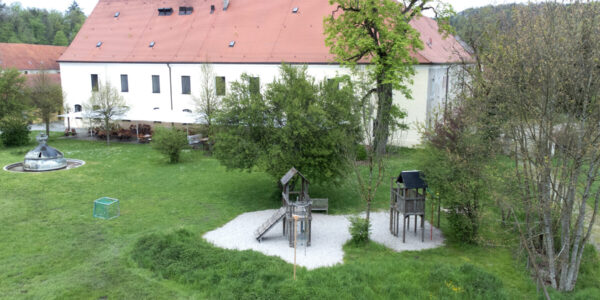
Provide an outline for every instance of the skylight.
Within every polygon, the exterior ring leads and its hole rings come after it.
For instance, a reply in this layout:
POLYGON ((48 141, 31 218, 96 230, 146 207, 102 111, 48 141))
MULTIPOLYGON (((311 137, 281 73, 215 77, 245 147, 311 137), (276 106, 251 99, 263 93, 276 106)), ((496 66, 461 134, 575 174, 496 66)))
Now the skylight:
POLYGON ((235 43, 235 41, 231 41, 229 44, 229 47, 234 47, 235 43))
POLYGON ((119 17, 120 13, 121 12, 116 12, 114 15, 115 18, 119 17))
POLYGON ((99 41, 96 45, 96 47, 101 47, 102 43, 102 41, 99 41))
POLYGON ((172 14, 173 10, 171 7, 166 7, 164 8, 159 8, 158 11, 158 15, 161 16, 168 16, 172 14))
POLYGON ((297 13, 299 9, 298 7, 294 7, 292 11, 292 13, 297 13))
POLYGON ((191 15, 193 11, 193 7, 179 7, 179 15, 191 15))
POLYGON ((155 46, 155 42, 153 41, 151 41, 149 45, 150 48, 153 48, 155 46))

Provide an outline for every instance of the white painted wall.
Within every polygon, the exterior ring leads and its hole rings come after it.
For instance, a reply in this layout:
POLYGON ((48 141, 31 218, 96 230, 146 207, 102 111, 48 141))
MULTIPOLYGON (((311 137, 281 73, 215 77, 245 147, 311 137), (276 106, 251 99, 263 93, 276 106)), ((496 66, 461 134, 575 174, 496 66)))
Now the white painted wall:
MULTIPOLYGON (((120 91, 121 87, 120 74, 128 74, 129 92, 122 93, 129 106, 134 110, 150 110, 155 107, 159 107, 161 111, 171 109, 171 102, 169 90, 169 68, 167 64, 151 63, 81 63, 61 62, 60 67, 62 87, 66 94, 65 102, 73 108, 76 104, 84 105, 91 96, 91 74, 98 74, 100 84, 110 83, 120 91), (160 94, 152 93, 152 75, 160 75, 160 94)), ((394 102, 408 112, 407 124, 411 127, 408 131, 393 133, 390 142, 395 145, 411 147, 420 144, 420 136, 417 129, 417 123, 426 121, 427 111, 428 77, 430 65, 418 65, 413 79, 412 92, 413 100, 406 100, 399 92, 394 92, 394 102)), ((173 110, 195 109, 192 96, 199 96, 201 77, 201 64, 170 64, 172 82, 173 110), (191 95, 184 95, 181 90, 181 76, 191 76, 191 95)), ((227 92, 230 92, 230 83, 239 79, 241 74, 245 72, 249 75, 259 77, 262 88, 274 80, 279 73, 279 64, 212 64, 214 76, 226 76, 227 92)), ((348 70, 335 65, 308 65, 308 73, 318 80, 333 77, 339 74, 347 74, 348 70)), ((85 127, 79 120, 72 120, 72 127, 85 127)))

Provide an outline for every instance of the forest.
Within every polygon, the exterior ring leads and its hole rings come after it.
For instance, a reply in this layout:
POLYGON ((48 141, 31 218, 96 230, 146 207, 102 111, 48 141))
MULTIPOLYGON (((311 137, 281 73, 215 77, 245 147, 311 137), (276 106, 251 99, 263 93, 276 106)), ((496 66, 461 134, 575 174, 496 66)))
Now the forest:
POLYGON ((68 46, 74 38, 86 19, 86 16, 75 0, 64 12, 35 8, 24 8, 18 3, 8 5, 0 0, 0 42, 38 44, 68 46))

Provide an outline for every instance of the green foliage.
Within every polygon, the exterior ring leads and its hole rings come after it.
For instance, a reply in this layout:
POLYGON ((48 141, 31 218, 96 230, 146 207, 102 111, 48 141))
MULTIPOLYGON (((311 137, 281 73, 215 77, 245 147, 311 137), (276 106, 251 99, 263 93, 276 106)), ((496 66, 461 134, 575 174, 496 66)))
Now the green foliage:
POLYGON ((350 146, 359 140, 358 119, 353 110, 356 104, 352 83, 348 77, 342 77, 316 84, 313 79, 307 75, 306 67, 294 67, 282 64, 280 77, 266 87, 263 95, 252 90, 252 77, 242 74, 241 81, 232 83, 230 92, 222 101, 222 108, 216 119, 221 131, 216 135, 215 155, 226 167, 249 170, 256 166, 265 170, 275 178, 279 178, 292 166, 299 170, 314 182, 331 182, 344 177, 348 170, 347 157, 350 146))
POLYGON ((46 126, 46 135, 49 135, 49 126, 51 114, 60 111, 63 104, 63 93, 60 84, 52 82, 49 76, 44 72, 35 75, 32 80, 34 82, 30 88, 30 101, 35 109, 39 117, 42 119, 46 126))
POLYGON ((470 124, 463 108, 459 107, 454 109, 449 108, 450 113, 446 116, 446 120, 436 120, 433 128, 423 133, 426 140, 426 147, 419 162, 420 168, 424 173, 429 187, 441 197, 443 206, 449 209, 448 220, 452 229, 451 238, 467 243, 475 243, 478 233, 480 218, 480 207, 488 198, 489 188, 487 184, 487 175, 485 171, 486 162, 489 158, 487 148, 488 144, 482 139, 470 124))
POLYGON ((17 115, 8 115, 0 119, 0 138, 3 144, 8 147, 19 146, 25 145, 29 143, 29 131, 30 133, 29 127, 27 121, 24 117, 17 115))
POLYGON ((175 163, 179 162, 180 158, 180 153, 183 148, 188 145, 187 140, 186 132, 175 128, 156 127, 153 134, 152 141, 152 147, 161 153, 168 157, 170 163, 175 163))
MULTIPOLYGON (((106 132, 110 130, 112 122, 116 116, 122 115, 129 110, 127 103, 121 93, 109 82, 104 83, 100 85, 97 91, 93 91, 87 103, 84 104, 86 111, 92 111, 98 115, 98 119, 101 119, 106 132)), ((106 134, 107 142, 107 146, 110 142, 110 135, 106 134)))
POLYGON ((53 45, 60 46, 68 46, 69 42, 65 34, 62 30, 60 30, 56 32, 56 33, 53 40, 53 45))
POLYGON ((24 8, 18 3, 8 6, 0 3, 0 42, 40 44, 67 46, 74 38, 86 19, 85 15, 75 1, 64 13, 53 10, 34 8, 24 8))
POLYGON ((463 264, 458 270, 445 265, 441 265, 435 268, 429 275, 429 279, 436 287, 439 297, 445 299, 508 299, 503 290, 503 284, 501 280, 495 276, 471 264, 463 264))
POLYGON ((371 223, 366 218, 362 218, 358 216, 351 216, 349 219, 351 225, 350 226, 351 242, 357 245, 362 245, 368 242, 371 229, 371 223))
POLYGON ((14 114, 21 114, 27 107, 27 100, 26 87, 25 83, 26 79, 17 69, 0 69, 0 119, 7 115, 14 114))
POLYGON ((356 161, 363 161, 367 159, 367 151, 364 145, 358 144, 356 146, 356 161))

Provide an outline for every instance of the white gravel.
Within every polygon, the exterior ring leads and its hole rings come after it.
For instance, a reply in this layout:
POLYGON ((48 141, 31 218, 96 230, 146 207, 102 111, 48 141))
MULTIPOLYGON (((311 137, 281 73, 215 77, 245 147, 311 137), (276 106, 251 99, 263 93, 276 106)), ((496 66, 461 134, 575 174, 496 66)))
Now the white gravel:
MULTIPOLYGON (((206 240, 219 247, 228 249, 243 250, 254 250, 270 256, 277 256, 288 262, 293 264, 294 254, 294 249, 289 246, 287 238, 282 233, 282 223, 280 222, 264 235, 262 242, 258 242, 254 237, 254 231, 277 210, 265 210, 241 214, 223 226, 207 233, 203 236, 206 240)), ((297 264, 308 269, 331 266, 342 263, 344 255, 342 247, 350 238, 348 215, 327 215, 319 213, 313 213, 311 246, 307 247, 298 245, 297 256, 297 264)), ((402 224, 400 224, 400 237, 394 237, 389 231, 389 213, 383 212, 371 212, 371 239, 396 251, 419 250, 433 248, 443 245, 444 239, 439 229, 433 229, 433 240, 430 239, 431 226, 425 221, 425 241, 421 242, 421 232, 417 229, 417 235, 414 234, 414 219, 411 218, 411 231, 407 231, 406 238, 406 243, 402 243, 402 224)))

